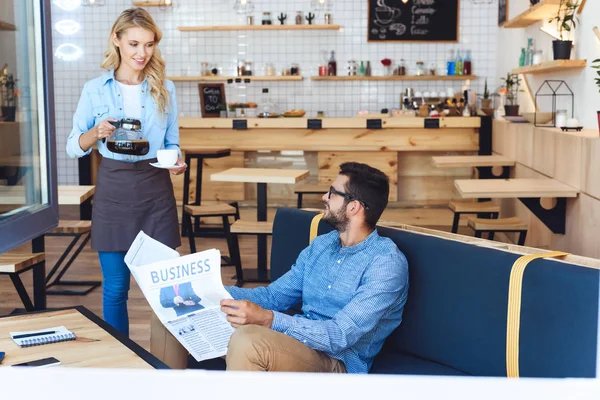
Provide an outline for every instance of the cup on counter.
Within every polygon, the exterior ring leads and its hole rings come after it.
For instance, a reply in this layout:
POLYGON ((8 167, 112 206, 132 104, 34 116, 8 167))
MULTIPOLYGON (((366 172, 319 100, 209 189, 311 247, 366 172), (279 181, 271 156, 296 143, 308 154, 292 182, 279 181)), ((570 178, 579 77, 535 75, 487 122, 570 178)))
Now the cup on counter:
POLYGON ((319 66, 319 76, 327 76, 328 74, 328 70, 327 66, 319 66))

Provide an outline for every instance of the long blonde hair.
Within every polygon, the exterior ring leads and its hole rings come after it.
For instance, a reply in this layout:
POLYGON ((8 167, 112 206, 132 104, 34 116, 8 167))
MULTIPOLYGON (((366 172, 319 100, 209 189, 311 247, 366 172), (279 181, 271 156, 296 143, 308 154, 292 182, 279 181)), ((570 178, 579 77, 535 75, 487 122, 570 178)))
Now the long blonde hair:
POLYGON ((162 38, 162 33, 150 14, 145 10, 141 8, 131 8, 122 12, 114 23, 109 37, 107 50, 104 54, 105 58, 100 67, 107 70, 119 68, 121 61, 121 56, 118 48, 113 41, 114 36, 120 39, 124 31, 133 27, 140 27, 154 33, 155 39, 155 47, 153 55, 146 66, 143 71, 144 76, 147 80, 150 88, 150 93, 157 105, 159 110, 164 113, 169 102, 170 97, 169 93, 164 84, 165 76, 165 63, 157 46, 162 38))

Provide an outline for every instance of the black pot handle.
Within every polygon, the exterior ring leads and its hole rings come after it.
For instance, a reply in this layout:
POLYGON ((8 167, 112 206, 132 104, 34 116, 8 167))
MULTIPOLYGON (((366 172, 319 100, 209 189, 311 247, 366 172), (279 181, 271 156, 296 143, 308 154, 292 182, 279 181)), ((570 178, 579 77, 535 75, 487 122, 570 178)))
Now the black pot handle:
MULTIPOLYGON (((106 121, 110 124, 116 128, 119 128, 121 124, 120 121, 106 121)), ((103 138, 102 141, 104 143, 106 142, 106 138, 103 138)))

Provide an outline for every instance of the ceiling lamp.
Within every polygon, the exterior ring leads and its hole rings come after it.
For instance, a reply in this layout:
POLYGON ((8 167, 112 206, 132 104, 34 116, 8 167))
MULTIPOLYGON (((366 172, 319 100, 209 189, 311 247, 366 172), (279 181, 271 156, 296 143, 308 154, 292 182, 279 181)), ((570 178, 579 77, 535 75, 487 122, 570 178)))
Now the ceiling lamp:
POLYGON ((69 43, 65 43, 60 45, 56 50, 54 55, 59 59, 65 61, 72 61, 76 60, 82 56, 83 52, 78 46, 69 43))
POLYGON ((236 2, 234 6, 234 10, 239 14, 251 14, 254 10, 254 5, 251 0, 236 0, 236 2))
POLYGON ((332 6, 332 0, 312 0, 311 2, 311 6, 314 11, 322 11, 331 10, 332 6))
POLYGON ((65 35, 72 35, 79 31, 81 26, 78 22, 71 20, 61 20, 55 24, 55 28, 60 34, 65 35))
POLYGON ((163 11, 167 10, 168 8, 173 6, 173 0, 160 0, 159 3, 159 9, 163 11))
POLYGON ((81 5, 85 7, 103 6, 105 5, 105 1, 103 0, 81 0, 81 5))
POLYGON ((53 0, 53 3, 58 7, 66 11, 71 11, 77 8, 81 5, 80 0, 53 0))

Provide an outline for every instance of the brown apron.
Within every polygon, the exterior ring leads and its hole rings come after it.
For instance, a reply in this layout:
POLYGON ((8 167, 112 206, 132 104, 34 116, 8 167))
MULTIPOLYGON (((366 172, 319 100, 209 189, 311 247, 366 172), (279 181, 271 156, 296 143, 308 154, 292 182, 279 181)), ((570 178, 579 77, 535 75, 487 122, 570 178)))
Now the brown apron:
POLYGON ((176 204, 169 170, 156 168, 149 164, 157 159, 145 160, 133 163, 103 158, 100 164, 93 203, 92 220, 92 249, 98 251, 127 251, 140 230, 153 238, 174 249, 181 245, 176 204))

